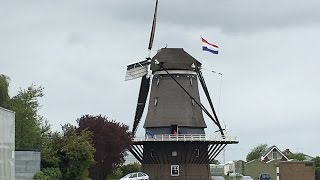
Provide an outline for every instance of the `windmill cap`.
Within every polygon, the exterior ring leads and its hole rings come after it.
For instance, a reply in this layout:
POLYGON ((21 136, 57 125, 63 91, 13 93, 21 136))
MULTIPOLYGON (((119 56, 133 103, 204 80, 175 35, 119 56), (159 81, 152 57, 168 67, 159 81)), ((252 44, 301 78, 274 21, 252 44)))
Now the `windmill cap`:
POLYGON ((160 62, 162 64, 164 68, 168 69, 183 70, 193 70, 195 65, 199 67, 201 67, 201 63, 198 61, 196 59, 186 52, 185 52, 183 48, 163 48, 158 51, 158 53, 152 58, 151 63, 151 69, 152 71, 156 71, 161 69, 159 65, 160 62))

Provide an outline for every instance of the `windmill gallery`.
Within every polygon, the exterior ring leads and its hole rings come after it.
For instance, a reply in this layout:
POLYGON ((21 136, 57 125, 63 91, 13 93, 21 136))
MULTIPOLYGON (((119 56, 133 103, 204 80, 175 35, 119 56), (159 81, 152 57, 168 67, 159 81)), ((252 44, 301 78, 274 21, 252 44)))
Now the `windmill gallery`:
POLYGON ((201 71, 201 63, 186 52, 181 48, 161 48, 154 57, 150 57, 155 32, 158 2, 157 0, 155 8, 151 32, 148 49, 149 55, 146 60, 131 64, 127 66, 126 80, 141 78, 141 82, 132 132, 134 136, 133 144, 129 150, 143 166, 143 171, 149 175, 150 179, 155 180, 167 180, 172 179, 187 180, 191 179, 198 180, 209 180, 210 175, 209 164, 228 144, 238 144, 235 138, 227 136, 221 126, 213 105, 211 98, 201 71), (211 119, 220 133, 219 135, 211 138, 204 133, 207 126, 204 120, 203 113, 211 119), (141 138, 134 137, 145 108, 148 96, 149 96, 149 101, 146 118, 144 123, 145 137, 141 138), (200 83, 203 90, 209 103, 212 115, 200 101, 198 82, 200 83))

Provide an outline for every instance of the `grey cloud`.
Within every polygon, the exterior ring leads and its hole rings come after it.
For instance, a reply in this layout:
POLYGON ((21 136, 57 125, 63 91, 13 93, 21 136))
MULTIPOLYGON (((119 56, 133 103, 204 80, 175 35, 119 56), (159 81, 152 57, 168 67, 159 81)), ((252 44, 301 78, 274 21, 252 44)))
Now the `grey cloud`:
MULTIPOLYGON (((208 0, 197 1, 169 0, 159 0, 158 23, 165 23, 170 29, 170 26, 180 26, 193 27, 198 26, 199 28, 212 27, 220 28, 223 31, 227 33, 237 33, 248 32, 265 31, 271 28, 280 28, 300 26, 316 24, 320 24, 320 2, 315 0, 303 1, 295 0, 293 1, 287 0, 282 1, 242 0, 214 1, 208 0)), ((115 16, 114 17, 122 21, 127 21, 133 23, 151 23, 152 13, 154 6, 154 2, 145 0, 138 3, 135 1, 123 2, 124 5, 114 6, 110 9, 115 16)))

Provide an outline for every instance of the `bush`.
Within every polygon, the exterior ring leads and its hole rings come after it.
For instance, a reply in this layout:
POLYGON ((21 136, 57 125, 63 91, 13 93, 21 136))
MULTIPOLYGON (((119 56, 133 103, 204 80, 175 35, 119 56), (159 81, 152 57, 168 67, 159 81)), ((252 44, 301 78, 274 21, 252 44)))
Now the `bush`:
POLYGON ((34 175, 33 180, 49 180, 47 176, 41 171, 38 172, 34 175))
POLYGON ((62 174, 60 170, 58 169, 60 168, 47 168, 43 169, 34 175, 33 180, 62 180, 62 174))
POLYGON ((141 165, 138 163, 134 163, 132 164, 128 164, 120 167, 123 173, 123 175, 126 175, 133 172, 137 172, 142 170, 141 165))

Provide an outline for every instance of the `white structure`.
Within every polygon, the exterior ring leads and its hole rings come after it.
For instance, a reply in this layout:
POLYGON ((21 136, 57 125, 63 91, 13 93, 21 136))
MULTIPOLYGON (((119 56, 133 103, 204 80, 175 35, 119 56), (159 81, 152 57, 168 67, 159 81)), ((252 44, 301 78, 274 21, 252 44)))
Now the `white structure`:
POLYGON ((235 162, 233 161, 229 161, 225 163, 224 168, 224 175, 227 175, 231 173, 235 173, 235 162))
POLYGON ((124 165, 126 165, 135 163, 139 163, 139 161, 128 151, 127 150, 127 154, 124 158, 125 160, 124 165))
POLYGON ((15 180, 31 180, 33 177, 40 169, 41 154, 39 151, 25 150, 16 150, 15 153, 15 180))
POLYGON ((15 113, 13 112, 0 107, 0 180, 14 180, 15 178, 15 113))
POLYGON ((224 165, 222 164, 217 165, 213 164, 209 164, 210 168, 210 175, 213 176, 223 176, 224 174, 224 165))

